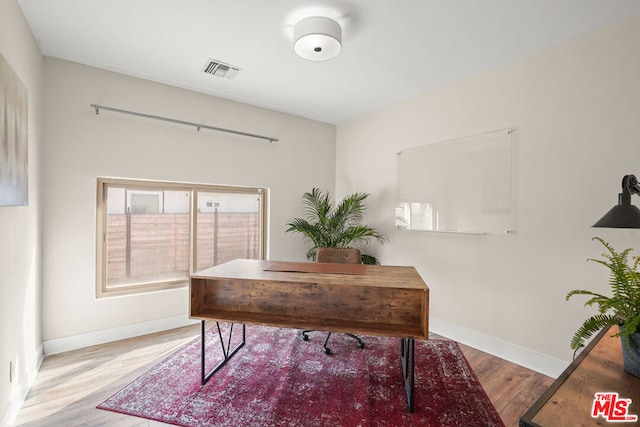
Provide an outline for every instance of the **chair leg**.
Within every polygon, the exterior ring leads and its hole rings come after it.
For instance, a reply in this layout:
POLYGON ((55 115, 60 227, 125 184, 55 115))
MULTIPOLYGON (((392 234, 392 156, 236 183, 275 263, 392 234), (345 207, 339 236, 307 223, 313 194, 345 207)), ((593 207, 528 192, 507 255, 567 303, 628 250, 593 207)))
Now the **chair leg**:
POLYGON ((353 334, 349 333, 347 333, 345 334, 353 338, 357 341, 360 348, 363 349, 365 346, 361 339, 357 336, 353 334))
POLYGON ((331 332, 329 332, 324 342, 323 346, 325 354, 330 354, 330 350, 327 346, 328 341, 331 336, 331 332))
MULTIPOLYGON (((330 350, 327 346, 328 341, 332 333, 328 333, 323 345, 324 351, 326 354, 330 354, 330 350)), ((315 331, 313 330, 305 330, 303 331, 302 332, 302 337, 304 341, 308 341, 309 339, 308 333, 315 331)))
MULTIPOLYGON (((330 354, 331 352, 330 348, 327 345, 332 333, 330 332, 329 332, 326 337, 325 342, 324 340, 323 347, 324 351, 326 354, 330 354)), ((351 337, 357 341, 358 343, 359 348, 364 349, 365 345, 363 341, 357 336, 354 334, 348 333, 344 333, 347 335, 351 337)), ((308 333, 313 332, 315 331, 313 330, 303 330, 302 333, 302 338, 304 341, 308 341, 309 337, 308 333)))

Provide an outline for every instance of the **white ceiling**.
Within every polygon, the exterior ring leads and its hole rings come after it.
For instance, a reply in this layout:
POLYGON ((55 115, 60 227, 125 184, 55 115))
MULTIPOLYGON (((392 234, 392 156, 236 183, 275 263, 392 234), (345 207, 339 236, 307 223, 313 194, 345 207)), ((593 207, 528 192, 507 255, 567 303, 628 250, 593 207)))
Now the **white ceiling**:
POLYGON ((43 54, 97 67, 336 124, 435 89, 535 51, 640 13, 640 0, 255 0, 18 0, 43 54), (326 62, 309 62, 296 56, 292 46, 293 26, 301 18, 320 15, 335 19, 343 27, 343 51, 337 58, 326 62), (208 59, 217 59, 243 68, 234 80, 221 79, 201 72, 208 59))

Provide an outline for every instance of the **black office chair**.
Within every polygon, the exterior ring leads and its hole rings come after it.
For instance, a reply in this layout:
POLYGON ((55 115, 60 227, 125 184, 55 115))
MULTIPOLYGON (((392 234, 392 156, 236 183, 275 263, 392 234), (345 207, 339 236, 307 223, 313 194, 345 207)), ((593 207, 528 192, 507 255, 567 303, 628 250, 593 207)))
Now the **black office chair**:
MULTIPOLYGON (((316 262, 323 263, 361 264, 362 262, 361 253, 359 249, 351 248, 344 248, 322 247, 317 249, 316 256, 316 262)), ((326 354, 330 354, 330 349, 326 346, 332 334, 330 331, 327 335, 323 345, 324 351, 326 354)), ((345 334, 353 338, 357 341, 360 348, 364 348, 365 346, 361 339, 357 336, 350 333, 345 334)), ((309 339, 308 333, 314 330, 304 330, 302 333, 303 340, 308 341, 309 339)))

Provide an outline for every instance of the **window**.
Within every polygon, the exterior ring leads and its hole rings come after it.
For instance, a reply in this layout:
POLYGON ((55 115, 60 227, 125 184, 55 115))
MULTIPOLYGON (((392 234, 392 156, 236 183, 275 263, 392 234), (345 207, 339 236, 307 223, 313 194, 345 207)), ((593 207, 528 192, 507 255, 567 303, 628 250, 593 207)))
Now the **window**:
POLYGON ((97 216, 97 297, 154 291, 188 285, 189 274, 237 258, 264 259, 266 239, 266 189, 256 188, 98 178, 97 216))

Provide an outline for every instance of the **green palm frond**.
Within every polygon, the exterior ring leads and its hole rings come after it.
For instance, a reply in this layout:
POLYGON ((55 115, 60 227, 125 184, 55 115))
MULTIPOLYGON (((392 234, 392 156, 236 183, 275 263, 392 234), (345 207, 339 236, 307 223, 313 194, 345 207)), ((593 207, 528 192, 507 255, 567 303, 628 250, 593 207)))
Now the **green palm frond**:
POLYGON ((311 193, 304 193, 303 197, 304 201, 304 213, 307 218, 314 218, 321 222, 326 222, 330 214, 332 207, 332 205, 328 194, 323 193, 320 189, 314 188, 311 193))
POLYGON ((588 306, 593 306, 597 307, 599 314, 589 317, 575 333, 570 344, 571 348, 575 349, 581 346, 597 331, 607 326, 620 324, 619 332, 615 336, 621 337, 628 347, 630 343, 629 336, 635 332, 640 332, 640 273, 638 269, 640 258, 634 255, 630 264, 629 255, 632 249, 628 249, 618 252, 608 243, 599 236, 592 239, 600 242, 607 250, 602 254, 600 259, 587 259, 609 268, 610 273, 608 282, 611 292, 611 296, 607 296, 587 290, 576 289, 569 292, 566 296, 567 301, 574 295, 586 295, 591 297, 583 305, 588 306))
POLYGON ((578 329, 572 338, 570 343, 570 347, 575 350, 583 346, 585 341, 589 339, 593 334, 605 327, 617 324, 618 322, 614 315, 609 315, 599 314, 590 317, 584 321, 583 325, 578 329))
POLYGON ((364 219, 365 208, 364 201, 368 196, 368 194, 362 193, 354 193, 347 196, 335 207, 332 218, 333 225, 337 227, 357 224, 364 219))
POLYGON ((571 290, 566 296, 566 300, 569 300, 571 296, 580 294, 581 295, 590 295, 595 297, 596 298, 602 298, 604 299, 609 298, 603 295, 586 290, 571 290))
MULTIPOLYGON (((307 253, 307 259, 314 259, 317 247, 356 247, 366 245, 371 237, 381 243, 387 242, 386 237, 375 228, 361 224, 366 210, 365 201, 370 194, 358 192, 349 195, 336 205, 332 202, 329 193, 314 187, 311 192, 303 193, 303 210, 304 218, 294 218, 287 223, 287 232, 295 232, 303 234, 313 245, 307 253)), ((375 257, 363 254, 363 263, 380 263, 375 257)))

